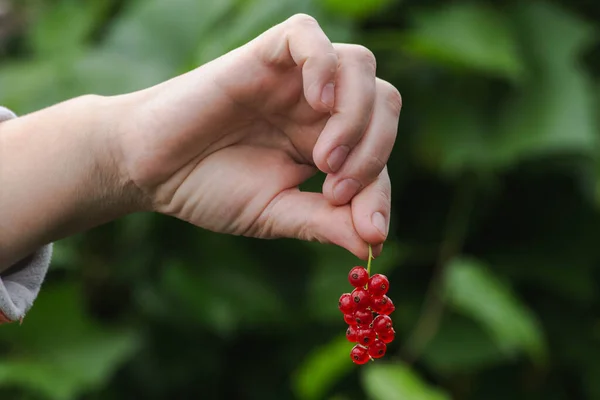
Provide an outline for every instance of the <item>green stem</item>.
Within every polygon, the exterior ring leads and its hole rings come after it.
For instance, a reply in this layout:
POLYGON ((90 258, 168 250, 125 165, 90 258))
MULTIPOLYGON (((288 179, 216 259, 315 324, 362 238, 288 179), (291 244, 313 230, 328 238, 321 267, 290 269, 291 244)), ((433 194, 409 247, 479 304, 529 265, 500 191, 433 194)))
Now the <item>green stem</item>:
POLYGON ((438 259, 434 269, 433 276, 424 301, 423 310, 417 323, 411 335, 407 338, 405 347, 402 351, 406 354, 405 361, 411 364, 417 360, 428 343, 437 333, 444 309, 444 304, 442 293, 447 265, 455 256, 461 252, 466 236, 472 210, 475 202, 477 191, 477 179, 469 174, 465 174, 460 180, 455 194, 455 198, 449 212, 445 235, 439 250, 438 259))
POLYGON ((369 255, 367 267, 367 271, 369 276, 371 275, 371 262, 373 258, 372 253, 372 248, 370 244, 368 245, 369 255))

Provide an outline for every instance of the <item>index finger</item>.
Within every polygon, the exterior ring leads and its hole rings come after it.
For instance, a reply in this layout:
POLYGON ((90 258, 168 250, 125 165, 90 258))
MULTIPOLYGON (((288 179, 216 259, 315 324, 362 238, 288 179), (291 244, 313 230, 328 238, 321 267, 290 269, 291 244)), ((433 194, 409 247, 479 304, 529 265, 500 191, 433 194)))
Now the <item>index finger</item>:
POLYGON ((302 69, 303 87, 304 95, 309 105, 317 111, 329 112, 334 105, 335 79, 338 63, 337 54, 331 42, 320 26, 316 19, 306 14, 296 14, 280 24, 270 29, 255 39, 257 46, 257 54, 264 64, 277 68, 290 68, 296 66, 302 69))

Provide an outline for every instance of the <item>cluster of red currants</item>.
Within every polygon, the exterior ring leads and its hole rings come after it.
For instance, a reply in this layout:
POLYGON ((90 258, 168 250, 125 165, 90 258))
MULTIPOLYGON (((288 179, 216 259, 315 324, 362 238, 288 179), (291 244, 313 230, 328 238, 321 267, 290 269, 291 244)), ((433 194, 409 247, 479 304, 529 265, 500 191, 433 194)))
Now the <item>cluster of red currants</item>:
POLYGON ((389 288, 389 280, 385 275, 375 274, 370 277, 368 271, 364 267, 356 266, 349 273, 348 278, 351 285, 355 287, 352 293, 343 293, 339 300, 339 309, 344 315, 344 320, 349 326, 346 333, 346 337, 350 342, 357 343, 352 349, 350 355, 353 362, 357 364, 365 364, 370 360, 383 357, 386 353, 387 345, 394 340, 395 334, 392 324, 392 320, 389 315, 396 309, 393 302, 386 294, 389 288))

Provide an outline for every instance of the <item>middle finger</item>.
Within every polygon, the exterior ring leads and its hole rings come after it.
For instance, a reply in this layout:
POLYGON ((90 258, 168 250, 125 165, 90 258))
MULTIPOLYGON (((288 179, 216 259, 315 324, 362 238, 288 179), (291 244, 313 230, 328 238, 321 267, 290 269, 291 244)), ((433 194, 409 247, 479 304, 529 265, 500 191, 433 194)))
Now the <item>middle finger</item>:
POLYGON ((334 173, 340 169, 348 155, 360 140, 365 131, 370 119, 375 99, 376 88, 376 63, 375 58, 369 50, 359 45, 333 44, 338 54, 338 67, 335 84, 335 102, 331 115, 319 137, 313 151, 313 159, 317 168, 326 173, 334 173))
POLYGON ((374 110, 365 135, 360 142, 349 155, 347 161, 336 174, 328 174, 323 186, 323 194, 333 205, 340 205, 348 203, 361 189, 366 187, 376 179, 384 168, 390 156, 397 134, 398 124, 402 103, 401 95, 396 88, 389 83, 377 78, 377 95, 374 110))

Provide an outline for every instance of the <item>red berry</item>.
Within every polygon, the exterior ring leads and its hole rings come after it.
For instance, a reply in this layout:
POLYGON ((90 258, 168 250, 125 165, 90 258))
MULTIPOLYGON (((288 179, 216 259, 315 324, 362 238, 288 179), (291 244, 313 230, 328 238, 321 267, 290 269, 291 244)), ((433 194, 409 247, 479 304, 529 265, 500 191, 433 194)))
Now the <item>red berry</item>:
POLYGON ((380 358, 384 356, 386 352, 387 347, 385 343, 383 341, 379 340, 374 340, 369 346, 368 350, 368 354, 373 358, 380 358))
POLYGON ((370 294, 377 297, 382 296, 386 294, 389 288, 389 282, 388 278, 384 275, 380 274, 374 274, 369 280, 368 286, 368 290, 370 294))
POLYGON ((394 340, 395 336, 395 330, 392 328, 387 331, 383 332, 379 332, 377 333, 378 339, 382 341, 383 343, 388 344, 392 342, 394 340))
POLYGON ((355 317, 353 313, 351 314, 344 314, 344 321, 349 325, 355 325, 358 323, 355 321, 355 317))
POLYGON ((384 312, 388 307, 388 303, 391 302, 390 298, 386 295, 382 295, 384 296, 376 297, 372 297, 371 300, 371 306, 372 310, 379 314, 383 314, 387 315, 388 313, 384 312))
POLYGON ((365 309, 370 306, 370 296, 366 290, 361 288, 355 288, 351 294, 351 296, 355 305, 356 309, 356 310, 365 309))
POLYGON ((393 326, 392 319, 387 315, 378 315, 374 320, 372 324, 373 329, 377 332, 385 332, 392 328, 393 326))
POLYGON ((369 276, 367 271, 364 267, 356 266, 349 271, 348 279, 351 285, 357 288, 364 287, 369 281, 369 276))
POLYGON ((360 365, 367 363, 370 359, 370 357, 368 353, 368 350, 364 347, 359 345, 355 345, 352 349, 350 353, 351 358, 354 363, 360 365))
POLYGON ((353 299, 353 297, 350 293, 346 293, 341 295, 339 299, 338 307, 343 314, 349 314, 353 313, 356 308, 356 304, 353 299))
POLYGON ((389 315, 395 311, 395 307, 391 299, 387 298, 387 303, 384 308, 380 314, 387 315, 389 315))
POLYGON ((357 334, 357 329, 355 325, 350 325, 352 326, 349 326, 346 332, 346 338, 351 342, 357 342, 358 339, 357 334))
POLYGON ((373 322, 373 315, 371 311, 369 310, 357 310, 354 314, 354 323, 360 326, 367 326, 373 322))
POLYGON ((357 335, 357 339, 359 344, 361 344, 365 346, 368 346, 376 340, 377 336, 374 330, 372 329, 359 329, 357 335))

